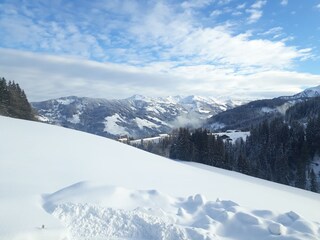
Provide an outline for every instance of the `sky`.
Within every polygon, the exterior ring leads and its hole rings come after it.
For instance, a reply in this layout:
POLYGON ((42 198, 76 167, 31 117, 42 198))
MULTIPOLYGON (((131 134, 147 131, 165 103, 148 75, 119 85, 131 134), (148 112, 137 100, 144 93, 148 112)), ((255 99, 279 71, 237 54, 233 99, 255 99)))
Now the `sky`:
POLYGON ((150 96, 187 95, 197 95, 236 99, 243 98, 268 98, 297 93, 309 87, 320 85, 320 0, 195 0, 191 1, 163 0, 93 0, 89 1, 81 0, 0 0, 0 76, 18 82, 26 92, 30 101, 38 101, 73 95, 80 96, 106 98, 125 98, 135 94, 150 96))

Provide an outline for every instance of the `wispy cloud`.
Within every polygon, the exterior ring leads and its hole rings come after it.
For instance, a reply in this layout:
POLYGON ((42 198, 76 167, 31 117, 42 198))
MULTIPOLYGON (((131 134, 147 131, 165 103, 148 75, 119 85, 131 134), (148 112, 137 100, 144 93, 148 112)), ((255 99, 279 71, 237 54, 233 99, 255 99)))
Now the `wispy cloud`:
POLYGON ((248 19, 248 23, 254 23, 256 22, 262 17, 263 13, 262 8, 267 2, 267 0, 258 0, 253 4, 252 4, 250 8, 246 10, 250 15, 248 19))
POLYGON ((267 0, 258 0, 250 7, 256 9, 261 9, 267 2, 267 0))
POLYGON ((246 7, 246 3, 241 4, 237 5, 236 9, 244 9, 246 7))
POLYGON ((214 2, 214 0, 190 0, 182 2, 181 6, 184 8, 201 8, 206 6, 214 2))
MULTIPOLYGON (((60 5, 54 6, 52 12, 39 12, 44 8, 41 4, 29 8, 25 7, 30 13, 26 15, 23 10, 12 5, 8 4, 2 9, 7 9, 0 21, 3 45, 7 47, 25 50, 30 49, 51 54, 62 54, 76 56, 99 61, 104 61, 142 66, 151 62, 166 61, 178 62, 180 64, 186 64, 191 61, 195 64, 210 64, 218 65, 225 64, 243 67, 254 66, 268 68, 281 68, 290 66, 295 59, 305 57, 306 53, 301 53, 298 48, 287 46, 281 42, 275 42, 264 39, 250 39, 251 36, 246 33, 234 34, 226 25, 206 26, 197 18, 197 12, 191 12, 185 8, 199 8, 213 4, 214 0, 198 0, 196 1, 186 1, 181 4, 174 5, 161 1, 143 6, 137 1, 129 1, 85 2, 80 7, 72 2, 64 8, 60 5), (36 19, 32 18, 35 11, 41 15, 36 19), (69 13, 71 9, 77 12, 77 17, 69 13), (271 55, 271 51, 277 56, 277 60, 271 55)), ((250 13, 249 22, 253 23, 262 16, 262 7, 268 2, 265 0, 258 0, 246 11, 250 13)), ((214 10, 211 14, 218 16, 222 14, 222 10, 214 10)), ((227 4, 231 1, 220 1, 219 4, 227 4)), ((240 4, 238 8, 243 9, 246 4, 240 4)))
POLYGON ((288 0, 281 0, 280 4, 283 6, 289 5, 288 4, 288 0))

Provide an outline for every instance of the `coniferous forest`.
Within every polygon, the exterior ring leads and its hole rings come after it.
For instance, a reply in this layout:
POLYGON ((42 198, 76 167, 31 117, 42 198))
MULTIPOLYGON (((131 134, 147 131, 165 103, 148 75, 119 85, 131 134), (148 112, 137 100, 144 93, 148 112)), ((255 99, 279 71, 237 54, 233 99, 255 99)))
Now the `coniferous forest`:
POLYGON ((284 117, 279 117, 264 121, 250 128, 250 134, 245 141, 240 138, 234 143, 229 141, 225 141, 223 137, 216 136, 205 129, 199 129, 193 130, 186 128, 182 128, 175 130, 169 138, 162 140, 158 143, 149 143, 139 147, 148 151, 174 159, 187 161, 191 161, 239 172, 252 176, 317 192, 320 191, 318 184, 316 180, 317 177, 310 166, 312 161, 320 152, 320 117, 318 109, 320 98, 316 98, 306 102, 302 102, 289 109, 284 117))
POLYGON ((29 120, 35 120, 33 109, 28 101, 27 97, 24 91, 20 88, 19 84, 18 84, 13 81, 9 81, 9 82, 4 78, 0 78, 0 115, 1 115, 18 118, 29 120))

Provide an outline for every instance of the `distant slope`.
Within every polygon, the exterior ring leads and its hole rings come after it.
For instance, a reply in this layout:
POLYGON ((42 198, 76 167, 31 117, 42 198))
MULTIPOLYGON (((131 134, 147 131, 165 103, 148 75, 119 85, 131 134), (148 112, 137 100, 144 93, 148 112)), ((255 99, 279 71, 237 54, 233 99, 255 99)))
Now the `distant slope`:
POLYGON ((317 117, 320 113, 320 95, 319 97, 307 98, 301 101, 300 101, 291 107, 286 111, 285 118, 289 121, 296 120, 305 123, 311 118, 317 117))
POLYGON ((247 104, 220 113, 214 116, 208 120, 208 127, 213 130, 220 129, 226 130, 231 129, 237 129, 248 130, 251 125, 255 125, 263 121, 263 120, 272 118, 283 115, 287 109, 295 103, 294 101, 289 101, 284 99, 276 98, 274 99, 269 99, 253 101, 247 104))
POLYGON ((147 137, 169 132, 174 128, 184 126, 199 127, 203 125, 207 118, 220 112, 238 105, 240 103, 231 101, 221 102, 214 99, 195 96, 182 97, 178 96, 163 98, 152 98, 136 95, 126 99, 116 100, 70 97, 50 100, 42 102, 32 103, 33 107, 36 108, 40 115, 50 123, 103 136, 114 138, 119 136, 126 135, 137 138, 140 137, 147 137))
POLYGON ((35 239, 65 239, 70 240, 119 237, 123 239, 188 239, 193 240, 222 238, 223 239, 273 239, 280 233, 284 239, 319 239, 319 224, 311 221, 320 221, 320 217, 317 210, 320 206, 320 195, 313 193, 257 179, 233 172, 200 165, 190 166, 154 155, 112 140, 72 130, 39 123, 0 117, 0 148, 1 152, 0 169, 0 239, 6 240, 35 239), (213 202, 218 198, 235 201, 243 207, 229 201, 213 202), (153 191, 138 191, 138 189, 147 190, 153 191), (145 205, 154 202, 153 206, 145 205), (206 201, 203 196, 212 201, 206 201))
POLYGON ((320 86, 317 87, 310 88, 300 93, 290 96, 280 97, 272 99, 268 99, 253 101, 248 103, 220 113, 214 116, 209 119, 206 126, 213 130, 223 129, 221 130, 234 129, 238 129, 247 130, 253 125, 255 125, 267 119, 270 119, 281 116, 285 117, 286 111, 290 108, 292 112, 296 103, 306 102, 320 95, 320 86))

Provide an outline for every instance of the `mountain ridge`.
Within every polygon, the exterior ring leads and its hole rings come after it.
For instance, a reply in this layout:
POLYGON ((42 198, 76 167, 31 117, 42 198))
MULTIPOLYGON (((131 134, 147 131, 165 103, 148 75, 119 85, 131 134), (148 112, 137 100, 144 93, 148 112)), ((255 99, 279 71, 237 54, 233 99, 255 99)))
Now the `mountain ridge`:
POLYGON ((235 129, 248 130, 252 126, 260 123, 265 120, 269 120, 273 118, 280 117, 284 117, 288 109, 292 108, 297 104, 310 99, 317 98, 320 94, 320 84, 319 86, 308 88, 301 92, 290 96, 282 96, 270 99, 264 99, 252 101, 243 105, 233 108, 217 114, 208 119, 208 123, 204 126, 214 131, 231 129, 235 129))
POLYGON ((160 133, 168 133, 174 128, 187 126, 192 127, 201 127, 208 117, 231 108, 240 104, 240 101, 236 101, 228 100, 225 102, 211 98, 202 97, 193 95, 184 97, 182 96, 173 96, 153 98, 140 95, 134 95, 125 99, 114 99, 92 98, 71 96, 39 102, 32 103, 32 105, 38 112, 41 119, 47 122, 107 137, 115 138, 124 135, 137 138, 156 135, 160 133))

